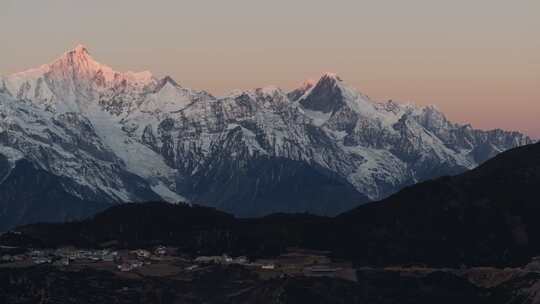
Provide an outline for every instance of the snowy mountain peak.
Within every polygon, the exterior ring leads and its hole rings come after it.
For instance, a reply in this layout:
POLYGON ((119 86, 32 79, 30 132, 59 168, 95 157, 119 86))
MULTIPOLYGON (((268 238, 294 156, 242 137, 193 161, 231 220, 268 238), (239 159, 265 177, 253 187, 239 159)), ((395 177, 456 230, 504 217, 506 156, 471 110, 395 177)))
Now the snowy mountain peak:
POLYGON ((306 109, 326 113, 332 112, 341 107, 344 103, 344 96, 351 95, 349 92, 345 92, 346 88, 343 86, 341 78, 333 73, 324 73, 317 83, 300 98, 300 104, 306 109))
POLYGON ((343 80, 335 73, 331 73, 327 72, 322 75, 317 82, 313 84, 313 87, 318 88, 316 87, 330 89, 344 84, 343 80))
POLYGON ((173 78, 169 76, 166 76, 161 79, 160 78, 159 87, 161 88, 167 85, 171 85, 175 87, 181 87, 173 78))
POLYGON ((340 82, 344 81, 335 73, 331 72, 325 72, 321 77, 321 82, 322 80, 327 81, 340 82))
POLYGON ((92 65, 101 65, 93 59, 85 46, 80 44, 71 50, 67 51, 49 65, 57 65, 60 63, 69 64, 71 65, 79 63, 84 62, 92 63, 92 65))
POLYGON ((71 51, 73 52, 80 55, 89 55, 88 50, 85 45, 81 44, 79 44, 71 51))
MULTIPOLYGON (((148 91, 155 89, 159 84, 157 79, 149 72, 117 72, 110 67, 96 61, 90 54, 86 46, 79 44, 74 48, 64 53, 51 63, 42 66, 36 69, 32 69, 3 77, 0 83, 3 88, 13 96, 19 99, 29 100, 42 105, 47 109, 58 113, 69 112, 79 112, 81 104, 86 107, 97 102, 108 111, 117 115, 132 110, 133 102, 148 91)), ((178 86, 169 77, 163 83, 171 82, 178 86)))
POLYGON ((73 49, 65 53, 51 64, 50 65, 52 71, 56 70, 57 73, 72 73, 70 72, 81 74, 92 74, 101 71, 106 78, 112 79, 115 72, 111 68, 96 61, 91 57, 87 49, 84 45, 80 44, 73 49))
POLYGON ((54 79, 59 83, 65 85, 71 83, 75 85, 82 85, 82 87, 93 86, 104 88, 108 88, 130 86, 135 87, 140 89, 157 82, 152 73, 148 71, 140 72, 117 72, 110 67, 95 60, 90 54, 86 46, 79 44, 73 49, 66 52, 52 63, 46 66, 46 72, 49 79, 54 79))

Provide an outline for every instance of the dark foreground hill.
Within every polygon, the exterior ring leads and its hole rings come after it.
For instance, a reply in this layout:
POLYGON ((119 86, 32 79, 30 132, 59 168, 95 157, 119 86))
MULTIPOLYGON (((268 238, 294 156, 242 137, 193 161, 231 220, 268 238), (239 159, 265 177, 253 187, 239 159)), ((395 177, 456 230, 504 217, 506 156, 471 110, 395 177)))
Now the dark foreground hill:
POLYGON ((495 266, 524 264, 532 257, 540 254, 540 202, 538 189, 540 185, 540 143, 515 149, 498 156, 476 169, 455 177, 446 177, 412 186, 385 200, 360 207, 334 218, 318 217, 304 214, 288 215, 280 214, 254 219, 237 219, 230 215, 208 208, 160 203, 123 205, 112 208, 88 220, 62 224, 45 224, 24 226, 17 229, 22 235, 3 235, 4 242, 24 241, 46 246, 74 245, 99 247, 108 244, 124 247, 146 246, 162 243, 178 246, 187 253, 238 254, 261 256, 277 254, 292 246, 331 250, 334 256, 354 261, 358 265, 424 264, 444 266, 477 265, 490 265, 495 266))
POLYGON ((524 262, 532 256, 540 254, 540 164, 540 143, 510 150, 497 156, 476 169, 454 177, 446 177, 412 186, 383 201, 357 208, 336 218, 336 230, 344 233, 337 235, 336 247, 342 254, 354 257, 358 262, 371 263, 394 263, 421 262, 432 264, 505 265, 524 262))
POLYGON ((417 304, 430 303, 505 303, 514 297, 503 293, 505 289, 495 290, 501 295, 494 298, 495 291, 475 286, 464 279, 448 273, 436 272, 424 277, 402 276, 397 273, 374 271, 359 272, 360 280, 356 282, 326 278, 287 277, 262 280, 252 273, 240 267, 211 266, 195 273, 166 279, 154 277, 127 278, 113 273, 88 269, 80 271, 66 271, 53 267, 41 266, 22 269, 0 269, 0 302, 13 304, 32 303, 120 303, 223 303, 248 304, 295 303, 325 304, 374 303, 413 303, 417 304))

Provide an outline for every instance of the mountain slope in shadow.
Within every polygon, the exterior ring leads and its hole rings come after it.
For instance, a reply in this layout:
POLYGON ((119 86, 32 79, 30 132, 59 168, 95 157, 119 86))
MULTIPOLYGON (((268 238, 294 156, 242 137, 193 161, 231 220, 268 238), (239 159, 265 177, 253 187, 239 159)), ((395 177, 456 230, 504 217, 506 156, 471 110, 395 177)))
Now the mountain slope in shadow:
POLYGON ((540 184, 540 143, 515 149, 497 156, 476 169, 454 177, 445 177, 412 186, 382 201, 364 205, 333 218, 301 214, 277 214, 260 218, 240 219, 210 208, 160 203, 148 204, 131 204, 116 206, 88 220, 64 224, 44 224, 19 227, 18 231, 44 245, 55 246, 70 244, 94 246, 113 240, 122 246, 148 246, 159 242, 179 246, 185 253, 230 254, 257 256, 267 256, 281 253, 291 246, 331 250, 334 256, 354 261, 356 265, 396 265, 423 264, 435 266, 485 265, 500 266, 525 264, 532 257, 540 254, 540 209, 538 191, 540 184))

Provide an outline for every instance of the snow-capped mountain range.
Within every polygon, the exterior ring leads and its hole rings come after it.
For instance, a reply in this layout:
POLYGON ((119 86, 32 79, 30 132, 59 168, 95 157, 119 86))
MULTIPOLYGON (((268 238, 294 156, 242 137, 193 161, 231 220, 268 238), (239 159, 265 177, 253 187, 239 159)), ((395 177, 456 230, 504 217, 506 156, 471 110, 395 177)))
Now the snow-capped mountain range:
POLYGON ((50 64, 34 69, 0 78, 0 153, 5 159, 0 178, 4 182, 23 159, 36 168, 61 179, 62 189, 71 196, 87 201, 114 202, 141 201, 160 198, 170 201, 189 201, 215 206, 240 215, 258 215, 279 211, 306 211, 334 214, 364 201, 381 199, 412 183, 447 174, 454 174, 474 167, 500 152, 532 142, 526 135, 500 130, 483 131, 451 122, 433 106, 423 107, 393 102, 378 103, 349 87, 336 75, 327 73, 316 82, 306 82, 300 88, 288 93, 273 87, 234 92, 226 96, 215 97, 208 93, 182 87, 169 77, 157 78, 150 73, 117 72, 95 61, 84 46, 79 45, 50 64), (288 194, 299 199, 302 203, 295 203, 287 199, 288 194))

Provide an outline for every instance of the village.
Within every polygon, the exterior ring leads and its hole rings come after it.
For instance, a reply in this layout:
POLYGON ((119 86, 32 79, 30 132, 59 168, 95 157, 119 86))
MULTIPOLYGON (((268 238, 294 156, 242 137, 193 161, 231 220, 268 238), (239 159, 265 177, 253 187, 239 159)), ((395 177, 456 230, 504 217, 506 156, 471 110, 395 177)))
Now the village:
POLYGON ((28 249, 23 252, 9 254, 5 252, 17 251, 15 247, 2 247, 0 252, 4 252, 0 257, 0 267, 26 267, 44 265, 49 265, 75 271, 80 269, 89 268, 110 271, 129 276, 166 276, 199 271, 213 265, 236 265, 247 268, 257 273, 262 278, 268 279, 285 275, 291 276, 333 277, 356 281, 356 273, 350 263, 345 262, 335 263, 328 256, 329 252, 308 250, 297 248, 290 248, 285 254, 269 259, 260 259, 251 261, 245 256, 232 257, 228 255, 191 257, 178 252, 177 248, 162 246, 157 246, 151 249, 120 250, 110 249, 82 249, 70 247, 54 249, 28 249))

